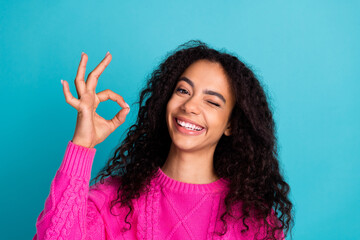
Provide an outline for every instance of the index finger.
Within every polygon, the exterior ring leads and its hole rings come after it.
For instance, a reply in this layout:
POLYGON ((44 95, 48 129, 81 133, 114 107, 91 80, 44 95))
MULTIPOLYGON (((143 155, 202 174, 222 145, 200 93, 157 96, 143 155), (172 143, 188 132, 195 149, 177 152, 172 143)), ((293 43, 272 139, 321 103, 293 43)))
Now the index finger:
POLYGON ((111 61, 112 57, 110 53, 108 51, 106 55, 104 58, 94 70, 90 73, 86 82, 86 85, 88 89, 95 91, 96 86, 98 81, 99 76, 100 76, 111 61))
POLYGON ((97 94, 98 97, 101 103, 102 102, 111 99, 111 100, 116 102, 123 108, 130 108, 128 104, 125 101, 122 96, 108 89, 105 90, 98 93, 97 94))

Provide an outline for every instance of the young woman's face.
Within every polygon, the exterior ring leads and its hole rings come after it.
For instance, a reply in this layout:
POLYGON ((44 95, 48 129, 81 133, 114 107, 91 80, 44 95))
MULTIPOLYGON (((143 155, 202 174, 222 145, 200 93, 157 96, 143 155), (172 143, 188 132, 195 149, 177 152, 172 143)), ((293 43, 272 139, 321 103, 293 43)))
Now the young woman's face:
POLYGON ((223 134, 230 135, 231 131, 229 120, 230 115, 235 103, 235 101, 231 87, 224 70, 220 64, 204 60, 199 60, 188 67, 180 77, 172 96, 167 104, 166 115, 166 119, 169 132, 173 144, 179 149, 185 151, 214 150, 218 142, 223 134))

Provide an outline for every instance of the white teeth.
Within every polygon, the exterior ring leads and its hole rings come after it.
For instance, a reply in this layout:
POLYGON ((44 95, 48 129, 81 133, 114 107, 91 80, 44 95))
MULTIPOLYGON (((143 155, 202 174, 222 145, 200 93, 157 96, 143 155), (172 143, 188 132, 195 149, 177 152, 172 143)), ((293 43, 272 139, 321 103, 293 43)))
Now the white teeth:
POLYGON ((183 127, 187 128, 187 129, 199 131, 203 129, 203 128, 197 126, 193 124, 188 123, 183 121, 181 121, 177 119, 176 119, 178 124, 182 126, 183 127))

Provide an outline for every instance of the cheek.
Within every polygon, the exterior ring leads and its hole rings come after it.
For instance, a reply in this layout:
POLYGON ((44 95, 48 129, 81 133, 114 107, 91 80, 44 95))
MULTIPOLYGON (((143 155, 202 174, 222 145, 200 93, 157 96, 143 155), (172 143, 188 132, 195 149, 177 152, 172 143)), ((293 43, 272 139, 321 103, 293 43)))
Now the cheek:
POLYGON ((223 113, 219 113, 208 116, 209 124, 215 128, 216 128, 217 131, 219 131, 219 134, 222 135, 222 133, 226 127, 227 125, 228 119, 226 118, 227 114, 223 113))
POLYGON ((168 128, 171 120, 171 115, 174 111, 174 104, 172 100, 172 97, 167 104, 166 111, 166 121, 168 126, 168 128))
POLYGON ((169 103, 171 102, 168 102, 166 109, 166 121, 169 126, 169 119, 170 115, 169 117, 171 111, 170 110, 170 104, 169 103))
POLYGON ((176 109, 177 107, 178 109, 179 101, 175 98, 177 97, 172 96, 168 102, 167 105, 166 109, 167 115, 173 113, 176 109))
POLYGON ((171 112, 173 108, 173 106, 171 105, 173 105, 171 100, 172 100, 171 98, 167 104, 166 109, 166 116, 168 116, 171 112))

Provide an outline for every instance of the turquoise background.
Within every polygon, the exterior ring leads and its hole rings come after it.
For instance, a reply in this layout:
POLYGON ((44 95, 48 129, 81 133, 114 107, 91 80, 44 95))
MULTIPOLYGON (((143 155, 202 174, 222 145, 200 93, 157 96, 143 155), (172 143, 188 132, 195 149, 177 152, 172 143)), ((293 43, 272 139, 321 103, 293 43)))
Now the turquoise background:
MULTIPOLYGON (((31 239, 35 233, 36 218, 43 208, 51 182, 62 160, 68 141, 73 137, 77 112, 65 102, 60 80, 65 78, 70 84, 70 91, 76 96, 74 81, 82 50, 89 55, 87 74, 99 63, 108 50, 113 54, 113 60, 100 78, 97 88, 98 92, 108 88, 122 95, 132 108, 127 121, 98 146, 92 173, 93 178, 113 153, 125 130, 135 119, 137 111, 135 103, 146 78, 170 50, 191 39, 199 39, 218 49, 223 48, 235 53, 252 68, 262 82, 266 85, 278 130, 280 162, 286 179, 291 187, 291 198, 295 205, 296 215, 293 239, 343 239, 360 239, 360 174, 360 97, 360 66, 360 1, 284 1, 277 0, 269 1, 187 1, 32 1, 1 1, 0 17, 1 145, 1 158, 0 173, 2 184, 0 203, 2 216, 0 221, 1 239, 31 239)), ((109 120, 120 110, 116 103, 109 101, 99 105, 98 113, 109 120)))

